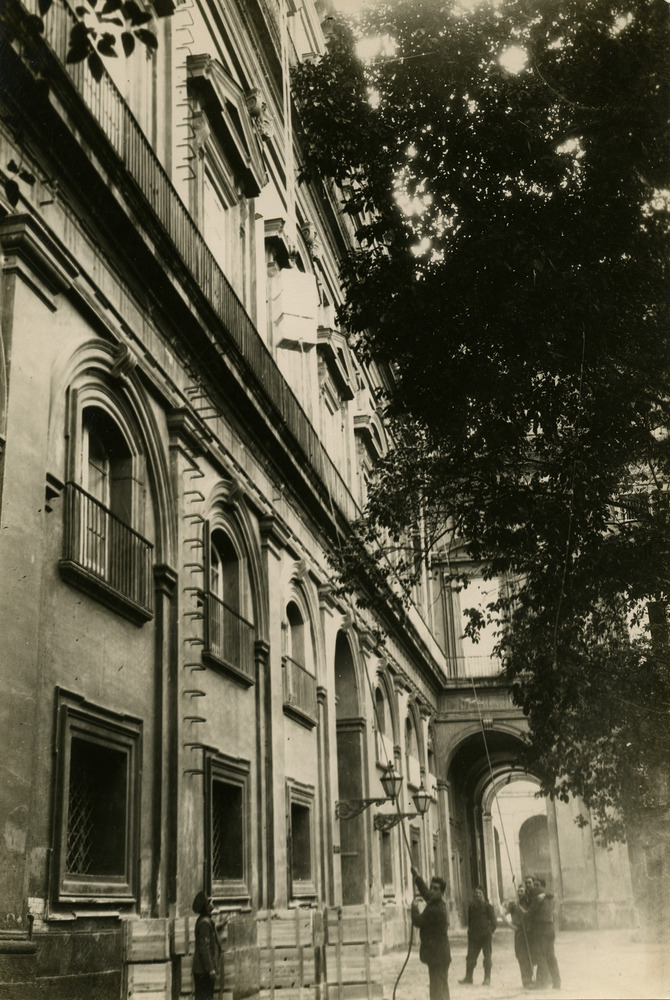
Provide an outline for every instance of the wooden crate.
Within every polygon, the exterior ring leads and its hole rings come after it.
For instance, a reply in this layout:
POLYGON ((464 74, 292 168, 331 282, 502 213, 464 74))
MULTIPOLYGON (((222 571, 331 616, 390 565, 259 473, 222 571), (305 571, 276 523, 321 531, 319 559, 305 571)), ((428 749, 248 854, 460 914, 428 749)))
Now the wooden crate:
POLYGON ((261 948, 284 947, 298 947, 302 945, 313 946, 313 916, 315 911, 297 908, 291 910, 259 911, 257 917, 258 943, 261 948))
POLYGON ((356 906, 328 910, 326 917, 325 975, 329 1000, 381 1000, 382 995, 381 972, 381 947, 382 927, 381 914, 367 906, 356 906))
POLYGON ((306 947, 295 948, 260 948, 260 989, 299 988, 313 985, 316 980, 316 960, 315 949, 306 947))
POLYGON ((139 997, 143 1000, 163 1000, 171 995, 171 962, 154 962, 152 963, 132 963, 126 965, 127 998, 139 997))
POLYGON ((125 941, 125 959, 127 963, 155 962, 166 961, 170 956, 169 920, 164 919, 138 919, 124 921, 125 941))
POLYGON ((328 909, 326 916, 326 937, 329 944, 339 942, 343 944, 382 941, 382 921, 381 914, 377 909, 373 910, 368 906, 348 906, 328 909))

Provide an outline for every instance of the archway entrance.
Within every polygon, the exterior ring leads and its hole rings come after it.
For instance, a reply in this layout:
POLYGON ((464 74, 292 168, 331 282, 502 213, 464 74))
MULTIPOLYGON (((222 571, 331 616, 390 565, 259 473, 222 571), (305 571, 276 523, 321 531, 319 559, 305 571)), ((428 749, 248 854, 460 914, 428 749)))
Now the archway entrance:
MULTIPOLYGON (((355 800, 365 798, 363 778, 365 743, 365 726, 353 657, 349 641, 344 633, 340 632, 336 640, 335 661, 336 726, 337 748, 338 790, 340 800, 355 800)), ((366 856, 366 831, 364 814, 340 820, 342 899, 343 905, 356 905, 366 902, 367 875, 366 856)))
POLYGON ((561 927, 630 926, 633 918, 629 867, 625 848, 618 844, 610 851, 596 843, 587 809, 575 799, 566 804, 537 796, 539 781, 520 767, 521 734, 489 726, 483 731, 469 722, 465 734, 463 722, 454 724, 445 719, 439 735, 446 765, 449 810, 448 837, 450 903, 454 918, 465 925, 468 905, 475 887, 481 886, 500 915, 504 901, 513 898, 524 875, 542 878, 554 896, 557 917, 561 927))
POLYGON ((512 881, 509 872, 515 861, 508 859, 510 835, 504 816, 494 824, 492 810, 496 792, 505 784, 528 776, 519 769, 518 760, 522 745, 520 737, 507 732, 490 729, 486 733, 486 743, 481 730, 473 732, 460 741, 452 755, 447 774, 450 804, 450 828, 451 836, 450 855, 452 870, 452 902, 461 919, 465 923, 468 903, 476 886, 482 886, 491 902, 500 906, 502 895, 507 895, 507 884, 512 881))

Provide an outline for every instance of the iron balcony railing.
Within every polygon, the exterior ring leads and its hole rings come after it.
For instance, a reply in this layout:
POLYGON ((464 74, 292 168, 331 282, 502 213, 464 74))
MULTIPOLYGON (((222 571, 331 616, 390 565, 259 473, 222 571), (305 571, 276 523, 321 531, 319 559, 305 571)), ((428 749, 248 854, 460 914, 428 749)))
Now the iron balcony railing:
POLYGON ((254 678, 254 626, 236 611, 209 591, 205 596, 206 603, 205 626, 205 651, 214 656, 222 662, 235 668, 252 682, 254 678))
POLYGON ((317 718, 317 705, 316 678, 301 664, 289 656, 285 654, 282 658, 283 676, 283 693, 284 705, 289 708, 297 710, 302 715, 315 722, 317 718))
MULTIPOLYGON (((291 434, 299 444, 307 460, 327 489, 331 500, 350 521, 361 514, 357 503, 323 446, 315 429, 289 386, 251 319, 221 270, 135 118, 107 72, 97 83, 84 62, 66 64, 69 34, 75 17, 65 3, 52 5, 44 19, 44 39, 62 65, 108 141, 149 204, 177 251, 221 321, 246 363, 254 373, 291 434)), ((23 0, 22 6, 32 15, 39 15, 38 0, 23 0)))
POLYGON ((152 610, 153 589, 152 582, 152 544, 113 514, 110 510, 74 482, 68 482, 64 489, 65 511, 63 561, 79 567, 117 593, 148 611, 152 610))
POLYGON ((474 655, 472 656, 460 656, 449 658, 454 668, 452 676, 463 678, 478 677, 493 677, 501 674, 503 667, 502 663, 499 657, 483 655, 474 655))

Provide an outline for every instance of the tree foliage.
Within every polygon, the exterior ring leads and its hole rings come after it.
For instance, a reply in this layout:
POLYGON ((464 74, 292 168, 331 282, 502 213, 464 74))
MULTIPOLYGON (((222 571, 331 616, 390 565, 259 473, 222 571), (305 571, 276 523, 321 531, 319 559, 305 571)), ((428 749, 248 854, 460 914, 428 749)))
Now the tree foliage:
MULTIPOLYGON (((339 319, 361 349, 392 366, 396 386, 385 402, 397 443, 377 468, 359 537, 380 543, 377 572, 384 572, 381 542, 415 535, 418 524, 434 560, 445 560, 455 537, 469 558, 518 583, 484 611, 499 624, 499 645, 517 702, 528 716, 531 736, 527 761, 549 794, 579 793, 598 815, 604 839, 622 835, 615 813, 652 805, 654 776, 670 762, 668 740, 657 736, 670 699, 665 613, 652 631, 639 609, 666 607, 669 587, 668 403, 669 313, 667 294, 670 82, 668 76, 669 4, 662 0, 502 0, 463 7, 454 2, 395 0, 365 12, 354 25, 331 18, 328 54, 295 70, 294 85, 306 134, 304 176, 334 178, 343 191, 342 208, 354 221, 358 243, 341 265, 345 301, 339 319), (372 34, 386 38, 386 54, 364 63, 356 54, 356 40, 372 34), (523 68, 505 68, 510 51, 526 59, 523 68)), ((411 576, 412 558, 400 564, 411 576)), ((473 635, 483 619, 473 614, 473 635)), ((456 564, 453 583, 463 583, 456 564)))

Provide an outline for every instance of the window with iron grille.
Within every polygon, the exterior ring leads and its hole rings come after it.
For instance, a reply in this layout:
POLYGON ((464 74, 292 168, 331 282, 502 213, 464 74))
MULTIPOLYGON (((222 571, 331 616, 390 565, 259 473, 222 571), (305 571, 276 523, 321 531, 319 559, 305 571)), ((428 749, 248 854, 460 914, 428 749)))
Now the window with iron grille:
POLYGON ((205 803, 205 827, 207 843, 209 893, 219 899, 248 899, 250 895, 250 862, 249 777, 250 770, 249 763, 221 755, 208 757, 207 766, 207 781, 205 803))
POLYGON ((55 859, 52 893, 55 902, 95 899, 96 903, 113 902, 135 903, 137 883, 141 722, 89 704, 74 694, 58 691, 58 723, 59 769, 55 788, 56 800, 55 859))

